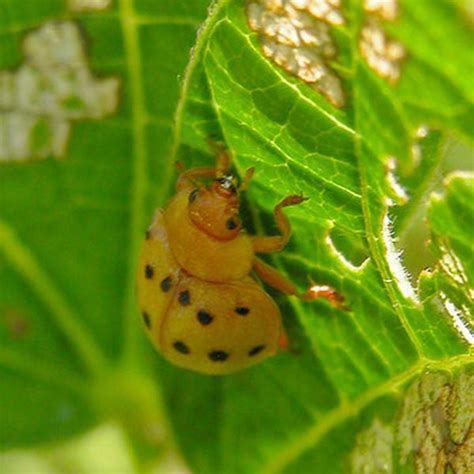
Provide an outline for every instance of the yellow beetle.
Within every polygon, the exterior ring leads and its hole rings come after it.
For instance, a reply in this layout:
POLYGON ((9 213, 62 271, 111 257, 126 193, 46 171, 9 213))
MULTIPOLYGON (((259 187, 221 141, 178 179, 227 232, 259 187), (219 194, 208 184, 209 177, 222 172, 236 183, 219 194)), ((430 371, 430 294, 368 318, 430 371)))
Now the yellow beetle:
POLYGON ((256 257, 255 253, 269 253, 283 249, 290 237, 290 224, 281 209, 304 202, 304 197, 297 195, 288 196, 275 207, 274 214, 281 236, 251 236, 242 230, 239 214, 239 193, 246 189, 253 173, 253 168, 248 170, 242 184, 237 188, 236 179, 229 175, 230 161, 228 154, 221 149, 215 168, 198 168, 182 171, 177 183, 177 192, 165 210, 156 210, 152 224, 147 232, 140 259, 137 281, 137 297, 147 334, 158 351, 177 366, 208 374, 227 374, 247 367, 274 355, 279 347, 285 348, 287 344, 278 306, 251 275, 252 270, 264 282, 287 294, 306 298, 324 297, 336 306, 341 307, 342 297, 328 286, 314 287, 310 291, 300 296, 295 286, 276 270, 256 257), (207 187, 202 180, 211 180, 207 187))

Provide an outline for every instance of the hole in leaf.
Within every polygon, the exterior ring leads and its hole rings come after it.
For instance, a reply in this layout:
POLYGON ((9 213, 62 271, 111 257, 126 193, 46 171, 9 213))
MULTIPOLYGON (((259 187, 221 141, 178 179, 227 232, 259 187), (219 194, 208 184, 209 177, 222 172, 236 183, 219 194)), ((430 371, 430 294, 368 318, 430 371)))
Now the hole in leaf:
POLYGON ((326 242, 343 264, 352 270, 360 270, 369 257, 369 256, 365 242, 362 237, 339 226, 335 226, 327 233, 326 242))

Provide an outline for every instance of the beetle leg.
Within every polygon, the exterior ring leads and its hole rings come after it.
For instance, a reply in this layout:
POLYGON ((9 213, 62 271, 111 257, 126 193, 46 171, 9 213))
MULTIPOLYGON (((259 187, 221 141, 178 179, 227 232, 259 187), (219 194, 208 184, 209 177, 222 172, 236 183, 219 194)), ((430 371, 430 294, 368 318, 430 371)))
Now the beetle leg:
POLYGON ((260 259, 255 257, 253 268, 254 270, 261 279, 270 286, 280 291, 285 294, 298 296, 298 291, 295 285, 274 268, 269 265, 260 259))
POLYGON ((338 309, 347 311, 350 308, 344 304, 344 297, 333 288, 326 285, 313 285, 306 291, 303 294, 299 293, 295 285, 274 268, 257 258, 255 258, 253 268, 254 270, 261 279, 270 286, 280 291, 285 294, 297 296, 299 298, 306 301, 322 298, 326 299, 332 306, 338 309))
POLYGON ((280 236, 254 236, 252 239, 253 250, 258 253, 269 253, 282 250, 288 242, 291 231, 291 227, 288 218, 283 214, 282 209, 286 207, 299 204, 307 199, 300 195, 290 195, 281 201, 274 209, 274 214, 276 223, 282 235, 280 236))
POLYGON ((256 168, 252 167, 248 169, 247 169, 244 177, 238 189, 237 188, 237 192, 241 192, 245 191, 248 187, 251 180, 253 176, 255 169, 256 168))
POLYGON ((348 311, 351 309, 344 303, 344 297, 333 288, 329 286, 325 285, 313 285, 300 297, 304 300, 312 300, 320 298, 324 298, 334 307, 341 310, 348 311))

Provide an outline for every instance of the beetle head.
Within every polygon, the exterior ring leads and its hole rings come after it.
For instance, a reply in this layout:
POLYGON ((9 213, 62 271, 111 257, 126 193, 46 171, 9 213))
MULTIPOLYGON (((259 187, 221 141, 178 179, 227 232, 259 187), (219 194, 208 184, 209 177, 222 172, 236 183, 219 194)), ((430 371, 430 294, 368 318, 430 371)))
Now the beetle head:
POLYGON ((253 173, 253 167, 247 171, 243 183, 238 188, 236 178, 232 176, 222 176, 217 178, 208 186, 203 186, 195 188, 189 195, 189 202, 188 207, 189 215, 193 223, 201 230, 216 239, 226 241, 231 240, 237 236, 241 230, 242 225, 239 213, 239 208, 240 204, 239 193, 246 189, 253 173))

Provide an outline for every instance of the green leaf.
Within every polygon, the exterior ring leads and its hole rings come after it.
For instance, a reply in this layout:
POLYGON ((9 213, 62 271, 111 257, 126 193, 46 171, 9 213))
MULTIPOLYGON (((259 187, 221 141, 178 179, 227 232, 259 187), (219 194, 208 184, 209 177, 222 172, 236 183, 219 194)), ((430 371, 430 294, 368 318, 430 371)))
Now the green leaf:
MULTIPOLYGON (((106 11, 71 12, 64 1, 39 0, 26 3, 0 0, 0 77, 13 77, 34 59, 25 57, 25 40, 46 26, 50 19, 63 22, 74 37, 75 26, 92 80, 120 80, 121 107, 101 118, 85 113, 72 122, 62 161, 55 159, 53 147, 45 155, 18 155, 16 161, 4 161, 12 158, 13 142, 2 142, 9 132, 11 137, 27 136, 18 126, 10 131, 4 121, 15 112, 29 119, 38 115, 54 122, 59 116, 82 108, 83 91, 73 79, 68 85, 79 95, 66 97, 60 109, 51 111, 42 106, 39 98, 32 96, 30 104, 17 101, 0 79, 0 367, 1 374, 0 405, 0 445, 3 449, 64 439, 121 410, 121 402, 109 394, 114 384, 107 386, 111 378, 124 378, 111 370, 123 359, 135 361, 133 372, 143 372, 138 363, 143 345, 142 332, 137 322, 134 295, 135 258, 158 191, 163 192, 163 163, 168 152, 172 119, 179 93, 178 75, 183 71, 199 25, 206 15, 207 1, 189 2, 181 12, 170 6, 151 9, 150 2, 123 2, 106 11)), ((53 140, 38 124, 33 135, 35 149, 53 140)), ((46 74, 40 75, 40 88, 56 93, 46 74)), ((70 48, 76 44, 68 38, 62 39, 70 48)), ((74 76, 74 70, 66 65, 64 71, 74 76)), ((148 423, 155 423, 153 409, 148 423)), ((130 395, 134 401, 141 389, 130 395)))
POLYGON ((470 174, 452 174, 446 179, 444 195, 434 194, 431 199, 428 215, 432 229, 431 246, 438 259, 434 272, 425 272, 421 278, 421 288, 424 298, 428 301, 436 303, 442 303, 453 319, 454 323, 470 342, 474 345, 474 294, 472 290, 474 278, 474 245, 472 239, 474 208, 474 176, 470 174))
MULTIPOLYGON (((331 87, 307 83, 262 54, 262 37, 253 31, 246 15, 249 2, 231 0, 206 1, 122 0, 106 11, 74 13, 61 2, 35 0, 36 8, 25 8, 21 2, 0 2, 0 56, 0 444, 5 448, 62 440, 112 416, 123 423, 138 457, 144 460, 164 444, 150 435, 158 423, 168 425, 192 471, 205 473, 306 472, 431 472, 432 452, 455 471, 468 447, 473 377, 472 324, 473 248, 471 240, 474 202, 472 177, 458 174, 445 181, 441 193, 431 198, 428 214, 434 267, 418 279, 405 270, 398 237, 425 215, 426 196, 435 188, 446 159, 443 146, 447 132, 473 142, 471 71, 474 59, 470 51, 472 31, 460 1, 400 0, 396 19, 367 12, 362 1, 351 0, 334 12, 345 20, 322 23, 307 15, 305 20, 327 32, 335 53, 319 56, 342 89, 346 105, 336 108, 329 101, 331 87), (240 177, 252 165, 257 170, 245 197, 243 215, 249 229, 261 235, 277 233, 271 210, 284 196, 301 193, 310 200, 287 211, 294 232, 287 249, 267 260, 304 291, 312 282, 331 285, 344 295, 350 311, 338 310, 323 301, 304 302, 270 291, 280 307, 292 350, 241 373, 212 378, 178 369, 153 353, 142 334, 134 294, 137 253, 154 207, 163 207, 174 190, 176 159, 188 167, 214 164, 209 139, 226 143, 240 177), (3 137, 19 136, 19 129, 10 127, 12 113, 36 121, 35 112, 6 95, 25 61, 25 39, 52 18, 78 25, 95 100, 87 100, 78 89, 62 100, 60 110, 39 109, 42 122, 33 129, 34 154, 18 153, 3 137), (400 41, 404 58, 389 65, 399 71, 399 79, 387 80, 367 62, 368 53, 361 48, 361 30, 372 25, 389 42, 400 41), (67 119, 70 127, 65 149, 54 146, 48 135, 58 121, 67 119), (435 440, 428 446, 417 439, 423 422, 435 440), (121 96, 114 109, 112 91, 121 96)), ((41 76, 40 89, 56 92, 54 80, 35 65, 29 77, 41 76)), ((418 244, 403 240, 413 254, 418 244)))

